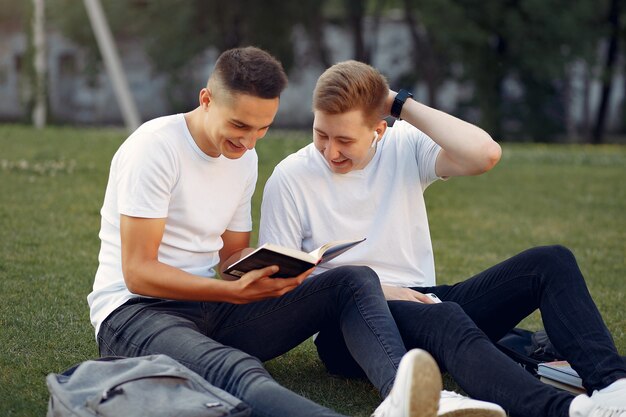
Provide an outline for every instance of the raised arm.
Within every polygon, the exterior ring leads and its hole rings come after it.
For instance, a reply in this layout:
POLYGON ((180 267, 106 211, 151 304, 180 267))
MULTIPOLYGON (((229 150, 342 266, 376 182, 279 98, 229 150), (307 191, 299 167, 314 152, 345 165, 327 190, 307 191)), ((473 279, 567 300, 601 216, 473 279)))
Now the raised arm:
MULTIPOLYGON (((237 281, 229 281, 200 277, 163 263, 158 260, 158 249, 162 239, 165 226, 165 219, 152 219, 133 217, 122 215, 120 221, 122 253, 122 266, 125 282, 129 290, 136 294, 167 299, 194 301, 212 301, 242 304, 282 295, 299 285, 309 273, 290 279, 273 279, 267 277, 276 272, 276 267, 271 267, 249 272, 237 281)), ((226 235, 225 247, 233 248, 242 241, 242 236, 238 236, 240 242, 231 242, 233 236, 226 235)), ((236 252, 232 256, 239 256, 236 252)))
MULTIPOLYGON (((480 128, 446 113, 432 108, 412 99, 408 99, 402 108, 400 117, 426 134, 442 148, 437 158, 435 170, 437 175, 441 177, 476 175, 483 173, 491 169, 499 161, 501 154, 501 147, 492 139, 490 135, 480 128)), ((388 97, 388 109, 390 109, 397 92, 391 90, 388 97)))

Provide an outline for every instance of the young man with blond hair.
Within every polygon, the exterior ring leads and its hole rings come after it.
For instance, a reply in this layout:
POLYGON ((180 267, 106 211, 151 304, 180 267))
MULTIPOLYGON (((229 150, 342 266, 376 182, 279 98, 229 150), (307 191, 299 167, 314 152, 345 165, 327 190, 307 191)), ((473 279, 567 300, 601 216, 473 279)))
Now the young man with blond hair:
POLYGON ((248 251, 251 223, 251 199, 257 178, 257 156, 253 148, 271 126, 279 105, 279 97, 287 82, 281 63, 260 49, 250 47, 228 50, 219 57, 206 87, 200 90, 198 107, 188 113, 162 117, 145 123, 126 140, 113 157, 102 211, 99 264, 88 303, 101 355, 132 357, 165 353, 250 406, 253 416, 340 416, 276 384, 261 363, 285 353, 328 325, 339 326, 349 349, 382 394, 395 401, 385 400, 379 409, 390 415, 406 417, 434 417, 442 379, 431 355, 416 349, 407 354, 375 274, 367 267, 338 268, 314 280, 304 281, 310 270, 297 277, 282 279, 269 278, 279 269, 275 266, 252 271, 239 278, 217 274, 248 251))
MULTIPOLYGON (((319 79, 314 92, 313 143, 282 161, 267 182, 263 198, 259 243, 271 242, 308 251, 330 240, 367 237, 365 242, 327 264, 328 269, 345 265, 366 265, 375 270, 407 348, 425 348, 471 397, 500 404, 513 416, 574 417, 626 417, 626 365, 620 357, 592 299, 572 253, 560 246, 532 248, 456 285, 436 285, 434 260, 423 192, 434 181, 449 177, 480 174, 489 170, 499 161, 501 150, 488 134, 478 127, 415 101, 406 91, 392 92, 382 75, 372 67, 355 61, 346 61, 329 68, 319 79), (493 344, 537 308, 541 311, 546 329, 557 350, 566 357, 581 376, 590 395, 574 396, 541 383, 498 350, 493 344), (388 114, 398 119, 391 128, 384 119, 388 114), (434 293, 442 303, 434 303, 427 293, 434 293)), ((359 371, 345 348, 343 340, 335 325, 322 330, 316 340, 320 356, 330 370, 345 373, 359 371)), ((440 414, 466 400, 454 393, 443 391, 440 403, 440 414)))

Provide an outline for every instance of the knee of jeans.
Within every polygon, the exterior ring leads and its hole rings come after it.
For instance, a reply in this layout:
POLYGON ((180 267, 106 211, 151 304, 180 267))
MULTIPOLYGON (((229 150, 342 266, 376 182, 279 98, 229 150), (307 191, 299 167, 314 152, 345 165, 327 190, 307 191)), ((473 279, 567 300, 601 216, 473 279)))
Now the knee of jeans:
POLYGON ((421 319, 423 320, 427 320, 432 323, 436 323, 435 327, 443 333, 448 334, 451 332, 455 332, 463 328, 475 328, 476 326, 459 304, 452 302, 442 302, 444 303, 432 304, 425 309, 425 313, 421 319))
POLYGON ((380 287, 380 281, 377 274, 369 267, 365 266, 341 266, 333 269, 333 270, 338 276, 333 277, 333 282, 338 282, 345 283, 352 287, 355 286, 358 288, 370 286, 375 287, 380 287))
POLYGON ((224 346, 217 356, 212 357, 205 365, 204 377, 211 383, 227 391, 236 394, 242 394, 253 385, 256 381, 271 377, 259 359, 240 350, 224 346))
POLYGON ((576 260, 571 250, 564 246, 560 245, 552 245, 550 246, 542 246, 529 249, 528 253, 532 258, 534 264, 551 266, 557 264, 563 264, 568 265, 575 264, 576 260))
POLYGON ((564 283, 573 280, 583 279, 578 267, 576 259, 571 250, 564 246, 558 245, 551 246, 544 246, 531 249, 532 253, 532 258, 531 262, 535 265, 540 268, 544 279, 544 284, 551 281, 556 280, 564 283))
MULTIPOLYGON (((436 359, 441 366, 445 361, 442 362, 444 352, 453 351, 463 343, 485 337, 483 333, 457 303, 447 301, 442 303, 425 305, 416 302, 414 315, 410 313, 411 304, 404 302, 402 308, 403 313, 400 317, 394 314, 397 323, 407 347, 420 347, 429 351, 436 359)), ((400 312, 398 308, 391 308, 396 313, 400 312)))

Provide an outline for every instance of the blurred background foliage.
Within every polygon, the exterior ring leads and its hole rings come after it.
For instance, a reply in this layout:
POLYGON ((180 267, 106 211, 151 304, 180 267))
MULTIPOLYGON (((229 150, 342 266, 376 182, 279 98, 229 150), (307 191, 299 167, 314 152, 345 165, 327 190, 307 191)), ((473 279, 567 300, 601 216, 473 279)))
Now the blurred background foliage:
MULTIPOLYGON (((404 86, 422 82, 427 92, 427 104, 437 107, 438 93, 446 80, 459 81, 471 86, 474 92, 468 101, 459 103, 455 113, 465 118, 465 111, 478 110, 480 126, 497 138, 548 141, 574 133, 583 135, 585 141, 600 143, 605 139, 608 105, 611 93, 618 87, 626 97, 625 83, 615 84, 615 74, 625 74, 626 6, 619 0, 412 0, 300 0, 296 1, 212 0, 107 0, 102 3, 116 38, 131 37, 141 39, 156 70, 170 74, 169 84, 179 86, 188 78, 189 64, 210 45, 221 51, 240 45, 252 44, 269 50, 281 60, 289 72, 295 65, 294 27, 304 30, 309 40, 307 62, 327 67, 332 63, 323 28, 338 26, 348 30, 351 35, 351 58, 370 63, 375 50, 380 20, 392 15, 409 30, 411 42, 407 47, 407 56, 413 68, 401 77, 404 86), (570 106, 573 71, 583 67, 582 79, 586 106, 582 126, 574 130, 570 106), (600 96, 594 108, 587 108, 592 80, 600 80, 600 96)), ((47 0, 48 20, 68 38, 90 51, 91 64, 86 67, 95 72, 100 64, 97 46, 81 0, 47 0)), ((31 1, 19 2, 0 0, 0 25, 7 22, 29 22, 31 1)), ((626 130, 626 105, 621 101, 618 134, 626 130)))

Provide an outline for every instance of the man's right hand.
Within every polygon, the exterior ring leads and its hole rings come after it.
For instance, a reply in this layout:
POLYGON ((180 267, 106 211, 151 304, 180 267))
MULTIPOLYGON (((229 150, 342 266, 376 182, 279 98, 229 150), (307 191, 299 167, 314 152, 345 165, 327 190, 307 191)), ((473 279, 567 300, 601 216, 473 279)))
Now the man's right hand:
POLYGON ((296 277, 290 278, 271 278, 269 277, 279 271, 277 266, 270 266, 268 267, 251 271, 245 274, 238 281, 231 281, 232 284, 238 286, 237 290, 232 292, 233 299, 228 301, 237 304, 243 304, 281 296, 291 291, 301 284, 312 272, 314 268, 309 269, 296 277))
POLYGON ((409 288, 392 286, 386 285, 382 285, 383 292, 385 297, 387 301, 394 300, 411 301, 424 303, 425 304, 434 304, 435 302, 429 297, 417 291, 413 290, 409 288))

